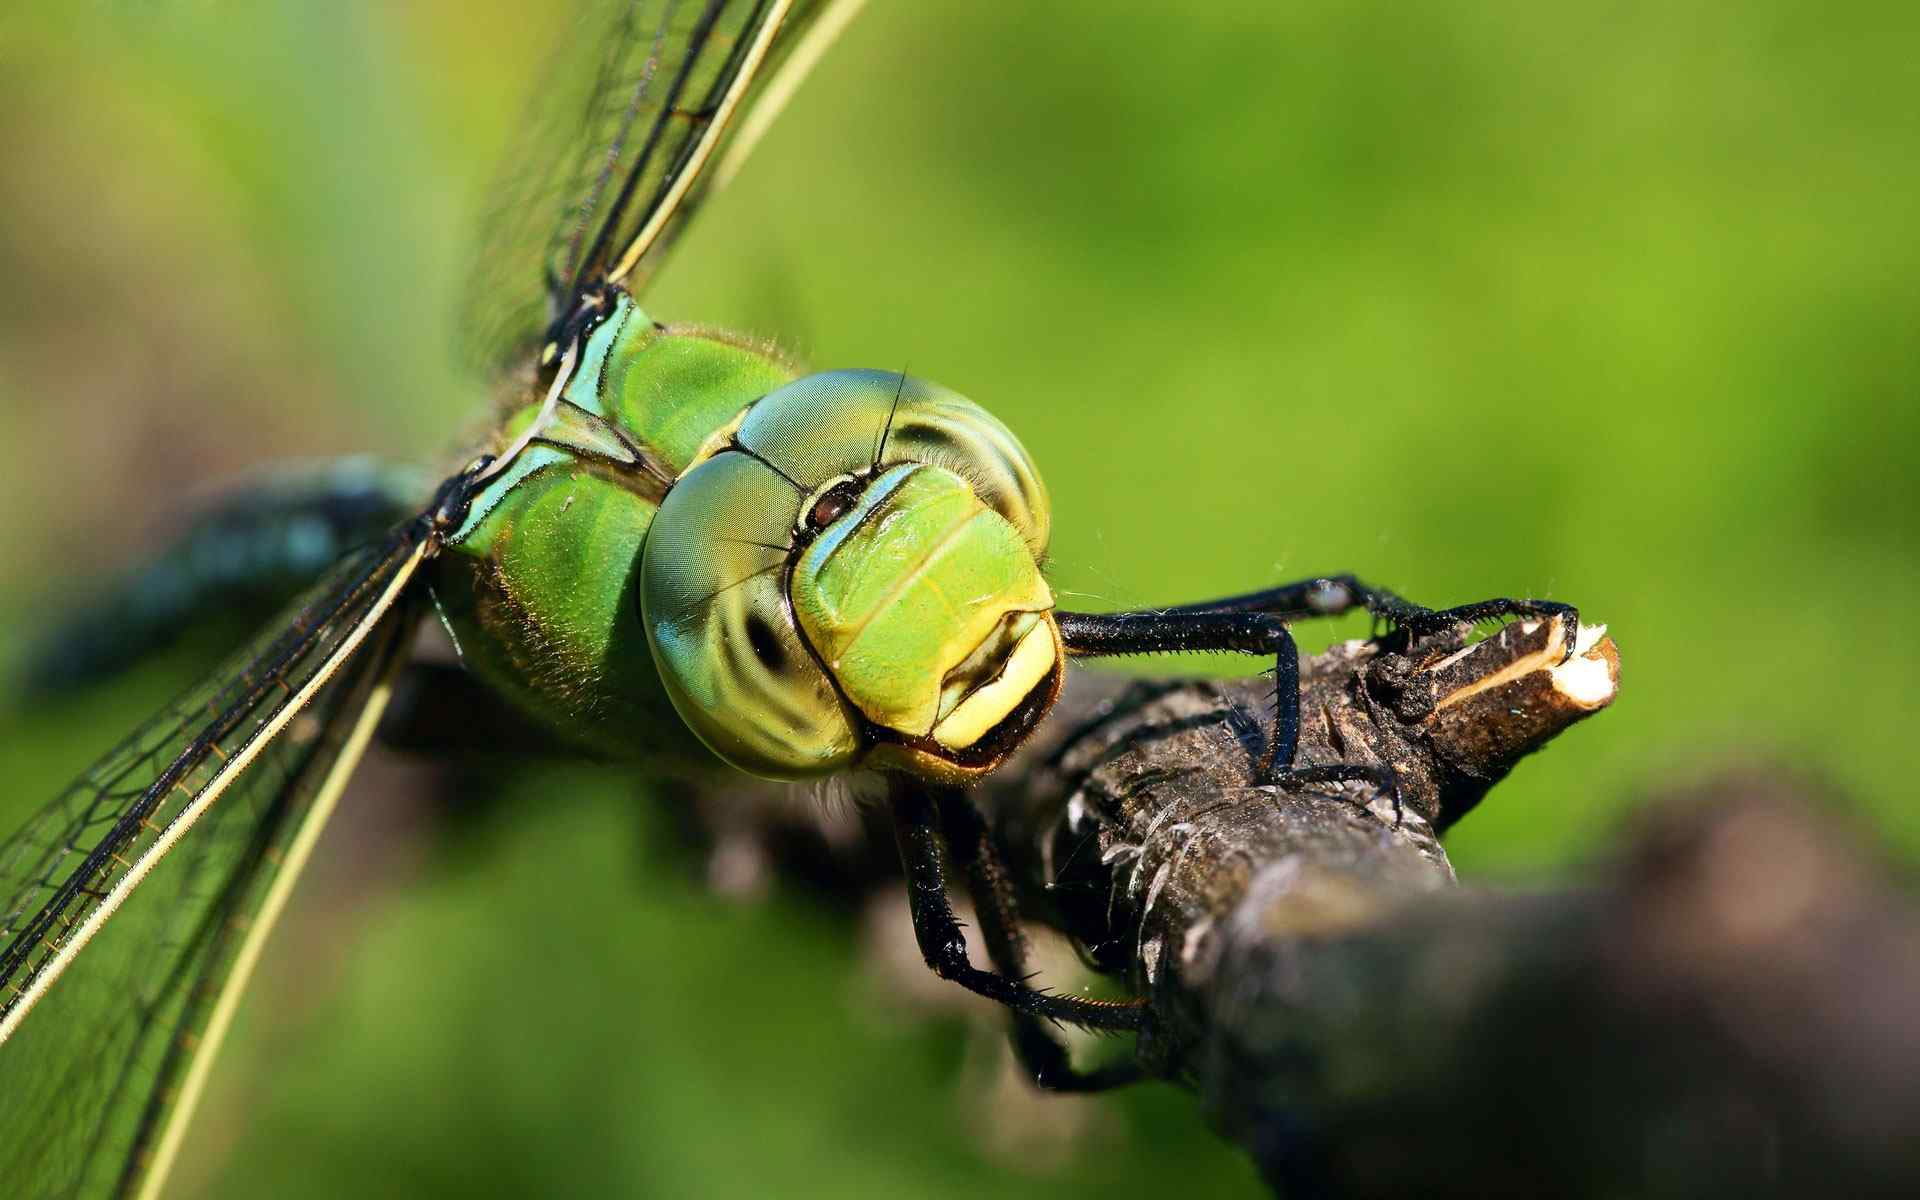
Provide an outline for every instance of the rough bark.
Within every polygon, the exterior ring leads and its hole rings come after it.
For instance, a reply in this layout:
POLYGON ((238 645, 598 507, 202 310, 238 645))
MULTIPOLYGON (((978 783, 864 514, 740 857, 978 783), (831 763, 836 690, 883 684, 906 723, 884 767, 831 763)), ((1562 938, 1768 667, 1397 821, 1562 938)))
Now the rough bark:
POLYGON ((1285 794, 1252 783, 1267 701, 1263 682, 1087 686, 1060 735, 989 793, 997 828, 1033 911, 1068 932, 1149 996, 1154 1021, 1140 1048, 1155 1071, 1192 1086, 1214 1120, 1288 1196, 1912 1194, 1920 1167, 1920 921, 1788 780, 1763 776, 1724 780, 1707 797, 1657 804, 1622 854, 1579 886, 1544 893, 1459 888, 1436 835, 1478 803, 1518 758, 1612 699, 1619 661, 1605 640, 1556 670, 1549 626, 1515 625, 1463 652, 1457 639, 1405 656, 1363 642, 1340 646, 1309 664, 1303 761, 1388 761, 1404 783, 1399 822, 1385 797, 1311 789, 1285 794))

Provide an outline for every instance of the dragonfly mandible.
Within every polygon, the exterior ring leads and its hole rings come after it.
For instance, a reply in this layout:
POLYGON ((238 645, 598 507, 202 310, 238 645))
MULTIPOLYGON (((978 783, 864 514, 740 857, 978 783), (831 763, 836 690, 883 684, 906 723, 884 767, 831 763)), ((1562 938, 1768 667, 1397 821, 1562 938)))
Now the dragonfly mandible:
MULTIPOLYGON (((853 7, 801 0, 649 0, 588 6, 594 62, 555 67, 499 204, 466 328, 509 379, 495 435, 429 495, 358 469, 322 472, 225 521, 271 548, 254 566, 311 570, 286 542, 288 528, 322 529, 343 552, 258 639, 112 750, 0 846, 0 1065, 11 1113, 58 1112, 58 1132, 8 1126, 4 1176, 40 1193, 152 1192, 161 1186, 258 949, 379 720, 419 623, 444 619, 469 671, 558 738, 681 773, 798 779, 861 769, 885 776, 921 948, 934 971, 1011 1009, 1028 1069, 1046 1087, 1087 1090, 1132 1080, 1133 1066, 1078 1072, 1048 1022, 1131 1032, 1152 1018, 1141 1003, 1103 1003, 1029 988, 1017 938, 993 937, 994 971, 973 967, 945 891, 953 855, 992 852, 989 841, 942 837, 974 820, 966 785, 998 767, 1047 717, 1071 660, 1166 651, 1226 650, 1271 661, 1278 686, 1262 769, 1277 792, 1353 784, 1391 795, 1394 779, 1372 763, 1296 765, 1298 662, 1289 622, 1364 608, 1410 632, 1515 613, 1576 623, 1568 605, 1503 598, 1436 612, 1340 574, 1199 604, 1102 615, 1061 610, 1043 572, 1051 519, 1040 472, 1013 432, 968 398, 898 371, 810 371, 756 340, 658 319, 641 305, 646 282, 700 201, 723 181, 853 7), (108 1022, 63 1022, 64 997, 121 996, 108 1022)), ((187 591, 232 583, 203 570, 187 591)), ((982 902, 983 921, 1018 918, 982 902)))

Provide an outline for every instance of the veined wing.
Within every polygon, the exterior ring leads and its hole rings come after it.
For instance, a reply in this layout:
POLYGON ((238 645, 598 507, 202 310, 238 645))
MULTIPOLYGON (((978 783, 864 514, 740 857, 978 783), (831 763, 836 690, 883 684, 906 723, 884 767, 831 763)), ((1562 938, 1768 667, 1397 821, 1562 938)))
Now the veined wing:
POLYGON ((471 311, 462 325, 472 361, 496 367, 555 335, 589 291, 611 281, 636 292, 702 193, 731 168, 862 0, 593 0, 583 5, 555 54, 500 182, 492 192, 483 245, 465 297, 471 311), (729 169, 711 171, 724 143, 729 169))
POLYGON ((382 677, 418 614, 405 589, 435 544, 431 519, 424 517, 340 564, 279 623, 225 668, 163 709, 0 846, 0 1175, 12 1195, 99 1195, 130 1189, 188 1097, 171 1088, 192 1067, 223 976, 251 955, 245 922, 268 898, 268 884, 306 815, 316 815, 370 728, 369 707, 384 696, 382 677))

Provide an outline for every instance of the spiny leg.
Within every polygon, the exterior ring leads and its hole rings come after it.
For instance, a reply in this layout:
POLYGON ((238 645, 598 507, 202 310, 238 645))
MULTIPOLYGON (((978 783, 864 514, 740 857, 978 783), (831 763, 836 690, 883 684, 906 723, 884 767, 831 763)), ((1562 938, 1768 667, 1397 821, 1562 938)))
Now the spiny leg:
POLYGON ((1397 820, 1402 806, 1393 774, 1387 768, 1358 764, 1294 765, 1300 727, 1297 649, 1285 623, 1288 619, 1338 615, 1361 607, 1399 627, 1411 642, 1455 626, 1503 616, 1530 616, 1561 621, 1566 655, 1571 656, 1578 632, 1578 610, 1564 603, 1527 599, 1496 598, 1441 610, 1428 609, 1346 573, 1312 578, 1244 594, 1170 608, 1118 614, 1056 614, 1068 652, 1081 657, 1210 649, 1276 655, 1276 706, 1273 735, 1259 768, 1267 783, 1370 780, 1392 796, 1397 820))
MULTIPOLYGON (((987 826, 970 796, 960 789, 938 789, 934 794, 948 847, 965 874, 990 960, 1001 975, 1023 983, 1028 976, 1028 944, 1009 877, 987 826)), ((1015 1010, 1009 1036, 1018 1059, 1038 1087, 1052 1091, 1085 1093, 1104 1090, 1138 1081, 1144 1076, 1137 1062, 1128 1058, 1086 1072, 1073 1066, 1069 1050, 1040 1017, 1015 1010)))
POLYGON ((1024 1015, 1097 1029, 1138 1030, 1146 1014, 1140 1005, 1096 1001, 1035 991, 1023 983, 973 966, 968 960, 965 936, 946 896, 938 804, 926 784, 898 775, 892 783, 891 807, 904 870, 915 933, 925 961, 936 974, 1024 1015))
POLYGON ((1294 764, 1300 729, 1298 648, 1284 620, 1274 613, 1233 608, 1212 610, 1196 605, 1187 609, 1105 614, 1055 613, 1068 655, 1094 657, 1163 652, 1224 651, 1275 656, 1275 712, 1273 733, 1257 767, 1262 782, 1274 784, 1358 781, 1372 782, 1392 798, 1398 821, 1401 805, 1396 779, 1389 769, 1369 764, 1321 764, 1299 767, 1294 764))
POLYGON ((1471 623, 1502 616, 1529 616, 1562 620, 1566 646, 1570 654, 1578 628, 1577 608, 1564 603, 1531 599, 1496 598, 1440 610, 1430 609, 1345 573, 1307 579, 1253 592, 1156 611, 1172 615, 1238 612, 1263 612, 1289 619, 1338 616, 1359 607, 1404 629, 1415 639, 1446 629, 1455 623, 1471 623))

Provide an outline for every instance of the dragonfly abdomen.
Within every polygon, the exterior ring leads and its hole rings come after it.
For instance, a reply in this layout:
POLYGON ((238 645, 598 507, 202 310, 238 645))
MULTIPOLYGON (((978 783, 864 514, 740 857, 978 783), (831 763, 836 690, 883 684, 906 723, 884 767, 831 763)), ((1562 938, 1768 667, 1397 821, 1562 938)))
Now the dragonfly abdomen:
POLYGON ((258 622, 310 584, 349 551, 378 540, 391 526, 416 512, 431 481, 417 470, 362 457, 280 464, 237 482, 190 518, 160 552, 133 567, 92 596, 82 596, 67 604, 62 622, 35 639, 17 685, 25 697, 50 696, 83 688, 121 671, 212 617, 258 622))

